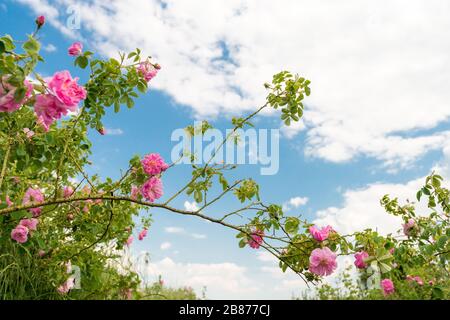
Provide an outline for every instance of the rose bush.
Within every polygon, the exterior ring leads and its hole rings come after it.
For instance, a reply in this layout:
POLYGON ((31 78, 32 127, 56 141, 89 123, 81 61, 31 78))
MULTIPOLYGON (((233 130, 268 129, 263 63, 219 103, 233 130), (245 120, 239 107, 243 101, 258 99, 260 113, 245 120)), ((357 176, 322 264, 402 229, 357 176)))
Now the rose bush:
MULTIPOLYGON (((361 291, 358 297, 443 299, 449 296, 448 264, 449 252, 449 191, 442 186, 442 178, 434 173, 427 178, 425 186, 417 193, 418 201, 426 197, 431 213, 417 216, 413 204, 399 205, 398 200, 385 196, 381 202, 387 212, 403 218, 403 236, 389 235, 383 236, 370 229, 343 236, 329 226, 315 226, 299 217, 284 215, 281 205, 264 203, 261 199, 259 186, 251 177, 228 182, 226 174, 236 166, 213 163, 214 154, 204 165, 192 165, 192 176, 174 195, 164 195, 164 184, 175 182, 164 181, 164 175, 175 163, 169 164, 154 150, 143 156, 136 155, 130 159, 129 166, 117 180, 87 174, 85 168, 90 163, 91 145, 87 135, 89 129, 105 134, 102 119, 108 107, 118 113, 123 105, 132 108, 139 93, 144 95, 162 67, 142 56, 139 49, 128 54, 120 53, 118 59, 100 59, 76 41, 67 51, 73 57, 75 66, 89 71, 89 79, 84 83, 64 69, 45 80, 35 71, 37 63, 43 63, 37 34, 45 22, 45 17, 37 17, 35 31, 26 41, 17 42, 7 35, 0 38, 0 167, 0 295, 2 299, 127 299, 144 297, 138 274, 129 268, 118 267, 117 263, 125 247, 133 246, 133 230, 139 230, 138 241, 147 236, 151 226, 151 213, 156 209, 203 219, 236 231, 240 247, 266 250, 277 258, 281 269, 293 271, 308 284, 318 284, 325 277, 334 273, 338 266, 337 257, 344 255, 354 256, 361 291), (229 193, 234 194, 243 207, 230 212, 223 212, 220 218, 207 215, 203 212, 229 193), (170 203, 184 192, 202 206, 197 210, 185 210, 172 207, 170 203), (73 275, 72 265, 77 266, 82 274, 82 289, 76 290, 78 280, 73 275), (232 224, 243 212, 247 212, 251 221, 241 225, 232 224), (222 190, 214 195, 216 183, 222 190)), ((310 94, 310 80, 284 71, 274 75, 271 83, 264 84, 269 93, 263 105, 246 118, 232 118, 233 130, 226 137, 220 148, 242 128, 252 125, 251 120, 264 109, 273 108, 281 111, 281 118, 287 126, 303 117, 303 99, 310 94)), ((186 127, 191 136, 204 134, 212 126, 204 120, 199 128, 186 127)))

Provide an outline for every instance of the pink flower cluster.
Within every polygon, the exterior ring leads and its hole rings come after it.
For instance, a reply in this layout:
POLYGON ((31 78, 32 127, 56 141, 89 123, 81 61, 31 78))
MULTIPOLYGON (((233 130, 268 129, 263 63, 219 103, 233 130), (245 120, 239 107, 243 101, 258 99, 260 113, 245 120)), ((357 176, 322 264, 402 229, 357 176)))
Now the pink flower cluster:
POLYGON ((320 229, 315 226, 311 226, 309 229, 309 231, 313 238, 318 241, 321 242, 325 240, 329 237, 329 233, 333 231, 333 229, 330 225, 327 226, 320 229))
POLYGON ((72 78, 69 71, 62 71, 54 74, 52 78, 48 80, 47 85, 50 93, 39 95, 36 98, 36 102, 34 108, 38 119, 38 123, 43 127, 45 131, 48 131, 50 126, 55 120, 59 119, 70 111, 75 112, 80 101, 86 98, 86 90, 81 86, 77 84, 78 78, 72 78))
POLYGON ((154 78, 157 74, 160 67, 158 65, 154 65, 150 62, 149 61, 145 61, 140 63, 137 68, 138 73, 142 75, 144 79, 148 82, 154 78))
POLYGON ((381 282, 381 287, 385 296, 387 296, 395 292, 395 289, 394 284, 391 279, 383 279, 381 282))
MULTIPOLYGON (((27 205, 38 204, 44 202, 44 196, 42 192, 38 189, 34 189, 30 187, 25 193, 22 203, 23 205, 27 205)), ((28 210, 33 214, 33 217, 39 217, 42 211, 42 208, 32 208, 28 210)))
POLYGON ((408 275, 407 274, 406 279, 408 282, 415 281, 418 285, 423 286, 424 283, 421 277, 417 276, 414 276, 408 275))
POLYGON ((310 256, 309 263, 310 261, 309 267, 309 271, 317 275, 322 276, 327 276, 333 273, 337 266, 336 258, 336 254, 327 247, 321 248, 317 248, 312 251, 310 256))
POLYGON ((33 91, 33 87, 31 83, 26 80, 24 81, 24 85, 26 89, 25 97, 20 101, 16 102, 14 96, 16 92, 17 88, 8 83, 7 81, 9 77, 8 76, 4 76, 0 78, 0 112, 11 112, 15 111, 21 107, 31 95, 33 91))
MULTIPOLYGON (((143 165, 144 172, 151 177, 144 183, 140 189, 141 194, 147 201, 153 202, 158 199, 163 195, 163 185, 161 179, 156 175, 160 175, 163 171, 167 170, 169 166, 165 163, 163 159, 160 155, 156 153, 152 153, 145 156, 141 161, 142 167, 143 165)), ((132 186, 132 192, 131 197, 136 200, 138 195, 136 191, 136 187, 132 186)))
POLYGON ((32 231, 36 231, 37 229, 38 220, 34 218, 29 218, 31 219, 22 219, 16 227, 11 232, 11 238, 17 242, 20 243, 24 243, 28 241, 28 236, 31 235, 32 231))
POLYGON ((365 261, 369 256, 369 255, 367 252, 363 251, 360 252, 359 252, 354 255, 355 259, 354 264, 357 268, 362 269, 366 268, 367 266, 366 262, 365 261))
POLYGON ((144 157, 141 161, 143 168, 145 173, 149 175, 157 175, 161 173, 166 170, 169 166, 165 163, 162 157, 157 153, 153 153, 145 156, 144 157))
POLYGON ((252 233, 248 242, 249 246, 254 249, 259 249, 259 248, 263 242, 264 231, 262 230, 257 230, 253 232, 252 233))

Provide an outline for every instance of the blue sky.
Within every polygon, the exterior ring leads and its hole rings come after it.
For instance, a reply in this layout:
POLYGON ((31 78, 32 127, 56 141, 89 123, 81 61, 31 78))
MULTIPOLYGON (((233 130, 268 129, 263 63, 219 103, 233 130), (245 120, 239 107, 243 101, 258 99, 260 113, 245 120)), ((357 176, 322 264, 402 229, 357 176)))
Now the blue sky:
MULTIPOLYGON (((377 201, 384 193, 393 193, 404 199, 413 196, 423 177, 433 169, 448 175, 448 160, 450 156, 450 111, 448 86, 450 73, 448 23, 449 6, 444 0, 425 5, 418 1, 392 1, 387 5, 367 0, 365 4, 348 0, 337 7, 332 1, 287 1, 279 8, 269 1, 229 3, 221 0, 210 4, 199 1, 110 1, 107 9, 101 1, 37 0, 5 0, 0 4, 0 31, 19 39, 32 31, 36 15, 45 13, 48 22, 41 34, 46 62, 37 70, 45 76, 66 68, 84 81, 87 76, 73 66, 73 59, 67 55, 67 48, 75 40, 81 40, 86 48, 105 56, 114 56, 118 50, 132 50, 138 46, 155 58, 164 67, 151 84, 151 91, 137 101, 135 108, 116 114, 109 112, 104 120, 106 127, 117 134, 101 136, 96 131, 89 133, 94 145, 92 173, 117 177, 133 155, 158 152, 169 161, 173 142, 169 139, 173 130, 192 124, 195 119, 207 119, 220 130, 230 128, 231 115, 244 115, 265 101, 262 85, 276 72, 286 68, 312 79, 312 96, 308 99, 304 122, 289 130, 282 128, 277 114, 260 116, 256 122, 259 128, 281 128, 280 153, 280 171, 274 176, 261 176, 257 165, 245 165, 236 172, 241 176, 255 178, 260 185, 262 198, 267 202, 284 204, 294 197, 308 198, 307 203, 289 211, 321 224, 331 223, 338 231, 349 232, 367 225, 386 232, 397 230, 398 221, 383 214, 377 201), (80 30, 67 28, 67 10, 72 5, 80 16, 80 30)), ((133 244, 133 253, 151 252, 151 264, 147 272, 150 279, 156 279, 160 273, 170 286, 191 285, 199 292, 202 286, 208 286, 207 296, 211 298, 287 298, 303 289, 302 282, 294 276, 281 274, 268 256, 247 248, 239 250, 233 232, 195 218, 154 211, 154 222, 147 239, 133 244)), ((190 175, 189 166, 181 165, 171 170, 164 178, 165 195, 172 194, 190 175)), ((228 197, 206 213, 217 216, 239 206, 234 198, 228 197)), ((182 209, 189 198, 183 196, 173 203, 182 209)))

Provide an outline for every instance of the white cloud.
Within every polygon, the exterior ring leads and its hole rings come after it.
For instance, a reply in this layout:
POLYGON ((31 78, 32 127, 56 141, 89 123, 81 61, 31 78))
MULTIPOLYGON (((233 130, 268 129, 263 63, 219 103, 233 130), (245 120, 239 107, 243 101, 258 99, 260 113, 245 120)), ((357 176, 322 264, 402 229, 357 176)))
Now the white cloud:
POLYGON ((207 237, 206 235, 197 233, 191 233, 187 232, 184 228, 180 227, 176 227, 170 226, 172 227, 166 227, 165 230, 168 233, 174 234, 185 235, 189 236, 195 239, 206 239, 207 237))
POLYGON ((193 201, 193 202, 186 201, 185 200, 184 205, 185 210, 190 211, 197 211, 199 208, 197 203, 193 201))
POLYGON ((105 128, 105 134, 108 135, 114 136, 123 135, 124 133, 124 131, 120 128, 105 128))
MULTIPOLYGON (((401 229, 401 218, 390 215, 384 210, 380 204, 380 200, 385 194, 389 194, 393 198, 397 197, 400 204, 406 204, 406 201, 417 202, 416 197, 416 192, 425 184, 425 176, 403 183, 374 183, 360 189, 348 190, 343 193, 344 200, 342 207, 329 207, 323 210, 317 211, 317 217, 313 222, 319 225, 331 225, 337 231, 343 234, 347 234, 369 228, 375 229, 382 234, 393 233, 401 229)), ((450 178, 448 160, 446 160, 432 169, 443 176, 445 180, 445 185, 448 185, 448 179, 450 178)), ((425 201, 421 201, 420 203, 416 203, 416 213, 420 215, 426 215, 430 213, 425 201)))
MULTIPOLYGON (((198 116, 214 116, 251 110, 263 103, 265 95, 262 83, 270 79, 273 74, 283 69, 296 71, 312 80, 313 95, 308 98, 305 119, 307 142, 305 151, 307 155, 341 163, 365 155, 381 160, 389 167, 407 166, 431 149, 439 149, 449 133, 430 133, 420 130, 433 128, 450 118, 450 92, 446 87, 450 71, 448 56, 450 41, 448 35, 450 2, 443 0, 428 2, 417 0, 367 1, 351 0, 339 1, 327 0, 313 2, 304 0, 215 1, 135 0, 124 1, 116 0, 105 1, 94 0, 86 3, 78 3, 82 20, 82 32, 101 53, 114 56, 119 49, 128 51, 140 47, 164 67, 152 85, 170 94, 177 103, 190 106, 198 116), (405 137, 404 132, 417 131, 414 137, 405 137)), ((31 6, 35 11, 48 13, 51 23, 66 34, 74 31, 67 30, 60 5, 73 4, 72 0, 57 0, 51 5, 46 0, 17 0, 31 6)), ((291 129, 283 129, 286 136, 291 138, 304 127, 300 124, 291 129)))
POLYGON ((290 127, 283 124, 281 124, 280 132, 281 130, 282 135, 288 139, 290 139, 294 138, 297 134, 306 129, 303 119, 299 120, 301 121, 291 123, 290 127))
POLYGON ((178 227, 166 227, 165 230, 167 233, 177 234, 181 234, 186 232, 185 231, 184 228, 178 227))
POLYGON ((196 239, 206 239, 207 237, 207 236, 203 234, 193 233, 192 232, 191 236, 196 239))
POLYGON ((246 268, 230 262, 218 263, 187 263, 177 262, 167 257, 159 261, 152 262, 148 265, 146 272, 148 277, 156 279, 160 274, 167 285, 177 287, 189 286, 193 288, 199 297, 205 285, 207 288, 207 297, 210 299, 240 299, 247 298, 258 291, 258 284, 250 279, 246 268))
POLYGON ((283 211, 289 211, 293 209, 299 208, 300 206, 305 205, 308 201, 309 199, 306 197, 302 197, 298 196, 290 199, 286 202, 283 205, 283 211))
POLYGON ((172 247, 172 244, 169 242, 164 242, 160 245, 160 249, 163 250, 167 250, 172 247))
POLYGON ((42 47, 44 48, 41 48, 45 51, 50 53, 55 52, 57 51, 57 47, 54 45, 50 43, 51 44, 48 44, 42 47))
POLYGON ((276 257, 267 251, 257 251, 256 255, 258 260, 259 260, 263 262, 276 262, 278 261, 276 257))

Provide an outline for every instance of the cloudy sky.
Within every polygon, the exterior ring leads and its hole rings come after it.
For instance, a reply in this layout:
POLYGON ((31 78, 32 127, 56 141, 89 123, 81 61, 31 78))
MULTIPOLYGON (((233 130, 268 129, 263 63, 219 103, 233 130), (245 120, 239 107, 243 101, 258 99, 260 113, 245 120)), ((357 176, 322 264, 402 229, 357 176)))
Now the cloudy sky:
MULTIPOLYGON (((230 116, 246 114, 264 103, 265 93, 262 84, 271 79, 271 75, 285 68, 312 80, 312 95, 308 98, 303 122, 288 129, 282 126, 277 115, 269 113, 257 119, 260 128, 281 128, 279 173, 274 176, 260 176, 257 166, 247 166, 239 173, 252 176, 260 183, 262 196, 270 202, 282 203, 289 213, 299 214, 320 224, 332 224, 339 232, 349 232, 370 226, 382 232, 392 232, 399 228, 398 220, 383 213, 378 200, 387 192, 411 200, 424 178, 433 168, 449 178, 450 142, 450 36, 450 2, 443 0, 386 0, 252 1, 96 0, 82 1, 60 0, 3 0, 0 6, 0 31, 20 38, 32 31, 34 16, 45 13, 49 23, 42 33, 43 55, 49 63, 40 67, 41 74, 49 75, 58 70, 67 69, 84 79, 86 75, 72 67, 72 60, 66 53, 71 42, 81 39, 86 47, 104 56, 116 56, 118 51, 129 51, 139 47, 163 66, 148 95, 139 99, 136 108, 117 115, 108 112, 105 122, 110 134, 104 137, 91 133, 95 146, 91 171, 106 176, 117 176, 133 154, 157 152, 170 159, 172 129, 185 127, 197 119, 209 119, 217 128, 228 129, 230 116)), ((146 273, 156 279, 160 273, 168 284, 176 286, 190 285, 199 292, 206 285, 209 298, 289 298, 303 288, 301 281, 292 275, 282 275, 268 255, 249 249, 238 249, 233 233, 196 219, 174 216, 163 212, 154 214, 155 222, 146 240, 135 245, 133 253, 151 252, 151 263, 146 273)), ((167 175, 165 186, 167 195, 176 190, 177 182, 189 177, 189 168, 180 166, 167 175)), ((229 198, 213 209, 219 213, 237 204, 229 198)), ((189 198, 179 198, 178 207, 194 208, 196 204, 189 198)))

